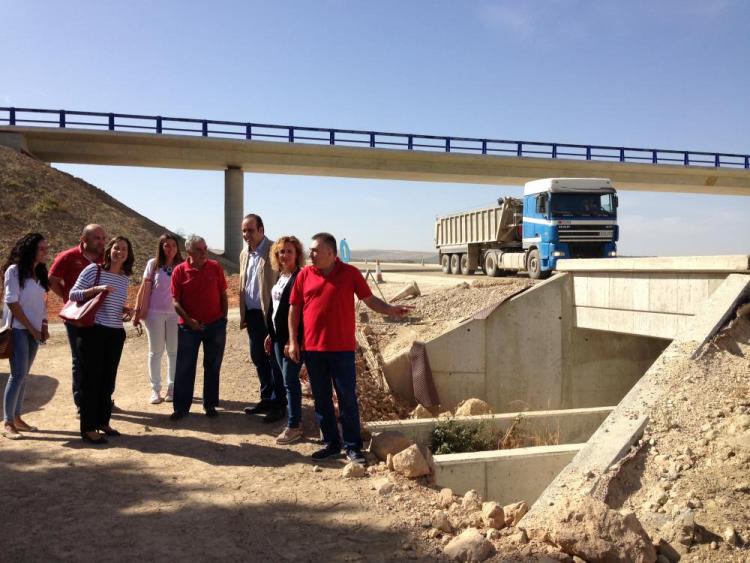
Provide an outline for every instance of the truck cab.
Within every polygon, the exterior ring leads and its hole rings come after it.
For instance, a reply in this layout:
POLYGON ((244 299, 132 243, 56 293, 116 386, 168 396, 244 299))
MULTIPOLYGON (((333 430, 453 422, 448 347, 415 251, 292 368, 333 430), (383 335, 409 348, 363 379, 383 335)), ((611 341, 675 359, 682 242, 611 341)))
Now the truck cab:
POLYGON ((522 244, 527 257, 525 266, 532 278, 546 277, 555 268, 558 258, 596 258, 617 256, 616 243, 619 237, 617 222, 617 211, 618 201, 616 192, 609 179, 583 178, 553 178, 532 181, 524 184, 522 244))

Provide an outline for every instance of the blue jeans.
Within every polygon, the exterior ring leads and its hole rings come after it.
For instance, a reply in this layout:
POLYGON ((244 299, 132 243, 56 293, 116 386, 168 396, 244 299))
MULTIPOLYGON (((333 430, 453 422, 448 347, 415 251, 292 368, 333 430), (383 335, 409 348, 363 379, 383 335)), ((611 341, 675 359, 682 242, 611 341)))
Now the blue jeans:
POLYGON ((77 407, 81 407, 81 387, 82 371, 80 358, 78 352, 77 339, 79 330, 78 327, 66 322, 64 323, 71 351, 72 361, 72 391, 74 403, 77 407))
POLYGON ((5 388, 4 397, 4 422, 11 422, 22 414, 22 407, 25 391, 25 381, 38 350, 38 343, 27 329, 12 328, 12 335, 13 347, 10 359, 10 375, 5 388))
POLYGON ((284 356, 283 351, 284 345, 275 341, 273 346, 277 364, 280 366, 286 390, 286 394, 288 413, 288 421, 287 426, 291 428, 299 428, 301 423, 301 403, 302 395, 299 374, 301 367, 301 363, 296 363, 284 356))
POLYGON ((267 355, 264 349, 264 341, 268 333, 261 309, 246 310, 245 320, 247 324, 246 328, 249 340, 251 359, 256 369, 260 384, 260 402, 274 406, 282 407, 286 406, 286 394, 283 376, 279 365, 274 358, 267 355))
POLYGON ((201 344, 203 345, 203 366, 204 372, 203 395, 203 405, 205 410, 218 407, 219 396, 220 371, 225 348, 227 319, 223 318, 204 326, 203 330, 196 331, 184 324, 178 325, 178 339, 173 401, 174 412, 188 413, 192 404, 195 382, 198 354, 201 344))
POLYGON ((307 367, 315 405, 315 414, 323 435, 323 443, 334 447, 341 446, 342 442, 338 429, 332 397, 332 392, 335 387, 339 405, 339 411, 343 434, 343 444, 346 450, 361 450, 362 444, 359 413, 356 394, 356 379, 355 356, 353 352, 304 352, 304 360, 307 367))

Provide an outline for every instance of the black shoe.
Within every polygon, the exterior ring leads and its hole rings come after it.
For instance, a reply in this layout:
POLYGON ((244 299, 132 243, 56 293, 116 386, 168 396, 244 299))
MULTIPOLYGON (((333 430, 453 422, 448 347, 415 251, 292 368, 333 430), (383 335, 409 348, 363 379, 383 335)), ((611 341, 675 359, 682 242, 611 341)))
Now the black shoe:
POLYGON ((286 417, 286 408, 277 407, 267 413, 263 418, 263 423, 274 423, 283 419, 286 417))
POLYGON ((109 442, 102 436, 101 436, 97 439, 92 438, 87 435, 88 434, 82 433, 81 432, 81 437, 83 441, 91 444, 100 445, 106 444, 109 442))
POLYGON ((330 445, 330 444, 315 452, 310 456, 314 460, 323 460, 332 457, 340 455, 341 451, 341 447, 338 445, 330 445))
POLYGON ((273 410, 273 405, 267 402, 262 401, 251 407, 246 407, 242 410, 244 410, 245 414, 249 415, 262 414, 267 413, 273 410))
POLYGON ((116 437, 121 436, 120 432, 112 428, 107 429, 103 428, 99 428, 99 431, 102 432, 107 436, 112 436, 116 437))
POLYGON ((218 417, 218 413, 216 409, 214 408, 207 408, 205 411, 206 416, 210 418, 214 418, 218 417))
POLYGON ((351 462, 356 463, 362 465, 366 465, 366 460, 362 452, 358 449, 349 449, 346 453, 346 458, 351 462))
POLYGON ((185 417, 187 413, 179 411, 175 411, 169 416, 170 420, 176 421, 181 419, 185 417))

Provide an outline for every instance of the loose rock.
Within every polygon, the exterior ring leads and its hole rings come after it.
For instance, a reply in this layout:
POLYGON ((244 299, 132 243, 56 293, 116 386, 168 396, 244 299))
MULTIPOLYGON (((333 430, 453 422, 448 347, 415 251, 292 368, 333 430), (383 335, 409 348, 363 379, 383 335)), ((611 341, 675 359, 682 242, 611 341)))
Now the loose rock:
POLYGON ((485 401, 475 398, 471 398, 460 403, 456 410, 455 416, 464 416, 477 415, 492 414, 492 409, 485 401))
POLYGON ((473 490, 467 491, 462 499, 461 505, 465 510, 470 511, 481 510, 482 506, 482 500, 480 496, 477 491, 473 490))
POLYGON ((366 476, 366 470, 364 466, 358 463, 350 462, 343 468, 342 473, 343 478, 360 478, 366 476))
POLYGON ((442 509, 434 512, 432 516, 431 523, 432 527, 444 532, 448 533, 452 533, 453 527, 450 522, 446 513, 442 509))
POLYGON ((445 546, 444 551, 446 556, 456 561, 483 561, 492 555, 494 551, 492 544, 477 530, 473 528, 469 528, 452 540, 445 546))
POLYGON ((516 526, 521 519, 528 511, 528 506, 524 500, 504 506, 503 508, 506 526, 516 526))
POLYGON ((485 525, 494 529, 502 529, 505 525, 505 514, 502 506, 495 502, 485 502, 482 506, 482 512, 485 525))
POLYGON ((432 418, 432 413, 426 408, 420 404, 410 413, 410 418, 415 419, 432 418))
POLYGON ((439 504, 442 508, 449 508, 453 502, 453 493, 452 489, 448 488, 442 488, 438 496, 438 500, 439 504))
POLYGON ((567 502, 557 506, 549 521, 554 523, 547 532, 551 541, 566 553, 578 556, 588 561, 637 561, 647 563, 654 563, 657 557, 656 550, 641 524, 633 513, 623 515, 609 508, 602 502, 589 497, 584 497, 575 503, 567 502))
POLYGON ((375 489, 381 496, 387 496, 393 492, 394 488, 394 483, 387 478, 383 478, 378 480, 374 484, 375 489))
POLYGON ((394 431, 387 431, 373 435, 370 444, 369 450, 380 460, 386 460, 388 454, 395 455, 412 445, 414 442, 401 433, 394 431))
POLYGON ((430 467, 416 444, 414 444, 393 456, 392 462, 394 470, 410 478, 414 478, 430 474, 430 467))

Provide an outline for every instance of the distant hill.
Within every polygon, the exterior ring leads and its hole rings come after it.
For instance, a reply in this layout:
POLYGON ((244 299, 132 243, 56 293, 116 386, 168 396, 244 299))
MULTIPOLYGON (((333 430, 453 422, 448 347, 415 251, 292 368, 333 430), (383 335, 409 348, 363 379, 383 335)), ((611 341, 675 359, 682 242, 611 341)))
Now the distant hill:
MULTIPOLYGON (((126 235, 132 243, 136 260, 135 268, 139 278, 148 258, 154 255, 156 243, 160 235, 169 230, 128 207, 96 187, 33 158, 0 145, 0 259, 4 262, 11 247, 24 233, 38 231, 45 235, 52 248, 50 262, 56 253, 77 244, 83 227, 89 223, 100 223, 107 231, 108 236, 126 235)), ((212 254, 213 259, 218 259, 228 272, 236 272, 237 264, 212 254)), ((178 236, 183 249, 184 238, 178 236)))
POLYGON ((351 258, 356 261, 371 260, 379 259, 383 262, 420 262, 423 258, 426 263, 438 263, 438 254, 435 252, 413 251, 393 250, 366 249, 364 250, 351 250, 351 258))

